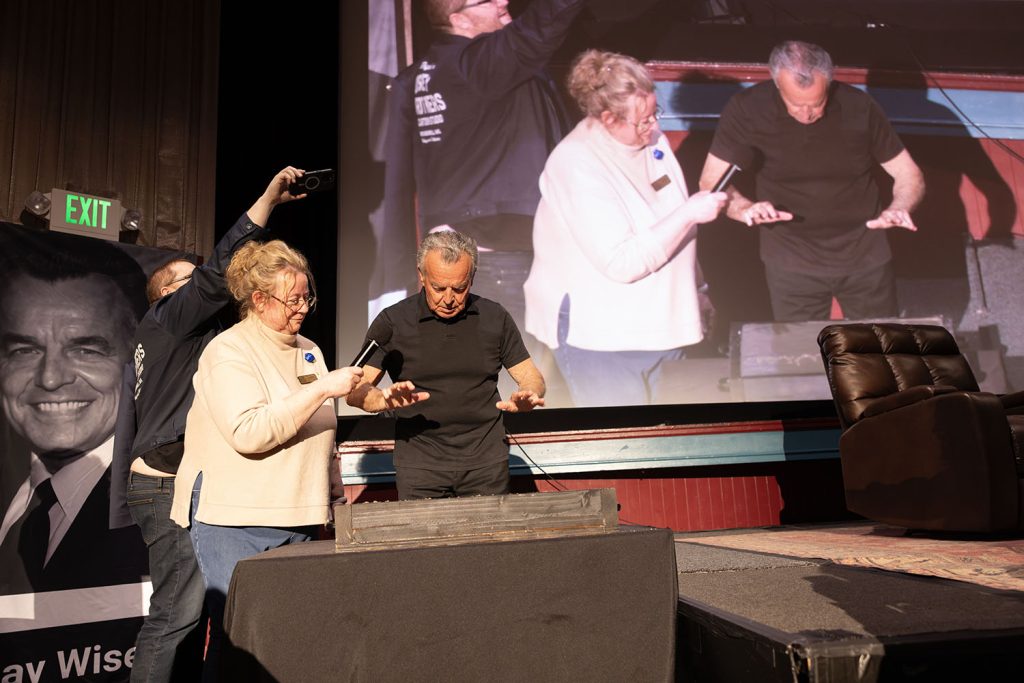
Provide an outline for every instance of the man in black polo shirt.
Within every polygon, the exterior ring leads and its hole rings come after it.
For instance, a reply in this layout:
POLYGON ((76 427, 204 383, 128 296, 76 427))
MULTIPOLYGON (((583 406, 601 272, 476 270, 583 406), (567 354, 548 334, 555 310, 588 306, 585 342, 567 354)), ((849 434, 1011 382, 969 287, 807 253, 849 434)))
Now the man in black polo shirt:
POLYGON ((890 248, 883 229, 900 228, 917 231, 910 214, 924 194, 923 176, 878 106, 868 95, 850 86, 832 81, 833 65, 829 54, 819 46, 791 40, 776 47, 768 60, 772 79, 735 94, 723 111, 700 181, 701 190, 711 189, 733 162, 756 175, 755 199, 749 199, 730 186, 727 216, 750 225, 766 225, 760 233, 760 251, 776 321, 828 320, 834 295, 847 318, 889 317, 898 314, 890 248), (894 181, 891 203, 883 208, 874 175, 879 164, 894 181))
POLYGON ((381 312, 370 326, 366 338, 381 344, 365 367, 361 384, 347 396, 348 404, 370 412, 397 411, 394 457, 398 495, 402 500, 484 494, 501 494, 509 492, 508 447, 504 440, 501 412, 524 412, 544 404, 545 382, 528 354, 514 321, 501 305, 470 293, 477 262, 476 241, 453 230, 431 233, 422 242, 416 255, 421 291, 381 312), (497 391, 498 375, 503 366, 519 387, 504 401, 497 391), (382 391, 376 387, 386 369, 394 384, 382 391))

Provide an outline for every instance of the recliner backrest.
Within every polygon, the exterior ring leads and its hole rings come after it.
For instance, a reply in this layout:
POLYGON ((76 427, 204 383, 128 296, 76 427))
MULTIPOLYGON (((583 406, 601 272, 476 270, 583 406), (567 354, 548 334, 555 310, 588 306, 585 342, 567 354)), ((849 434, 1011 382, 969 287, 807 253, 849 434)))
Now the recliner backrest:
POLYGON ((856 423, 874 400, 919 385, 949 385, 963 391, 979 391, 978 385, 973 373, 951 334, 942 326, 920 325, 851 323, 830 325, 819 332, 818 341, 838 415, 844 430, 856 423))

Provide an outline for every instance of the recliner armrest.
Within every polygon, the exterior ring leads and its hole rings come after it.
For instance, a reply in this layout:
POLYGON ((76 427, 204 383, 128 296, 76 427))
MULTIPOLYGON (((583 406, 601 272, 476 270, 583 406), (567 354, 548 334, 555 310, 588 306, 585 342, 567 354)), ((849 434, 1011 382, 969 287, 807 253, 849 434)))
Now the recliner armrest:
POLYGON ((1011 414, 1024 414, 1024 391, 1012 393, 999 396, 1000 401, 1005 410, 1011 414))
POLYGON ((910 405, 924 401, 939 395, 961 391, 954 386, 938 384, 936 385, 919 385, 875 400, 863 411, 862 418, 875 416, 885 413, 910 405))
POLYGON ((995 393, 953 391, 856 422, 840 436, 840 450, 847 504, 851 511, 885 523, 923 529, 1001 533, 1019 528, 1019 485, 1011 434, 1002 405, 995 393))

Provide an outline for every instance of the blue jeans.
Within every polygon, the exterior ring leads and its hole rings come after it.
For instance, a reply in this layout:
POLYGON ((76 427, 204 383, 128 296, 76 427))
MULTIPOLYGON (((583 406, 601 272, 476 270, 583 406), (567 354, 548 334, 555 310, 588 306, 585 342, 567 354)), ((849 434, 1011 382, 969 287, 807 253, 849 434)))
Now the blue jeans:
MULTIPOLYGON (((310 541, 316 537, 318 525, 286 528, 252 526, 246 527, 220 526, 205 523, 192 519, 190 533, 206 588, 206 604, 210 617, 210 632, 202 681, 207 682, 218 681, 219 660, 224 637, 223 620, 230 580, 236 564, 241 560, 271 549, 295 543, 310 541)), ((201 477, 193 490, 192 503, 192 515, 197 514, 201 477)))
POLYGON ((651 403, 661 379, 664 362, 684 359, 686 355, 683 347, 659 351, 641 351, 633 350, 611 351, 594 351, 571 346, 566 343, 569 326, 569 302, 566 296, 559 313, 558 338, 559 347, 554 350, 555 358, 562 375, 567 384, 574 404, 578 407, 593 407, 647 405, 651 403))
POLYGON ((200 627, 204 597, 204 586, 188 531, 169 519, 174 490, 174 477, 154 477, 130 472, 126 499, 129 510, 148 547, 150 573, 153 587, 149 612, 138 634, 131 681, 196 681, 202 668, 205 629, 200 627))

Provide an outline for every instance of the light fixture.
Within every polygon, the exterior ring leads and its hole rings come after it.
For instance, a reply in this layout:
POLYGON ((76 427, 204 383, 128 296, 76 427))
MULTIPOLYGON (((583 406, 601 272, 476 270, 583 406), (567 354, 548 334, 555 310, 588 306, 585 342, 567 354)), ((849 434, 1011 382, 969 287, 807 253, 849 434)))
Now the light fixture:
POLYGON ((142 213, 136 209, 128 209, 125 210, 121 220, 121 226, 122 230, 130 232, 137 232, 141 229, 142 221, 142 213))
POLYGON ((40 230, 46 230, 49 226, 49 222, 47 217, 51 208, 51 199, 49 193, 44 193, 38 190, 34 190, 27 197, 20 215, 20 221, 22 225, 40 230))
POLYGON ((49 213, 51 205, 50 194, 45 194, 35 189, 25 200, 25 207, 28 212, 35 216, 44 217, 49 213))

